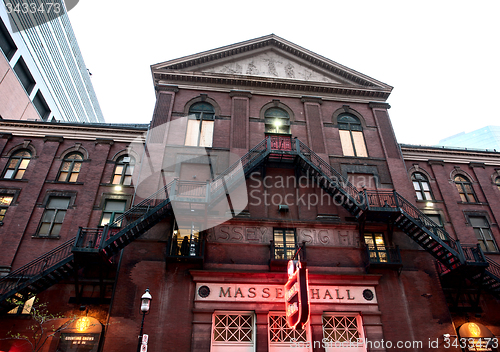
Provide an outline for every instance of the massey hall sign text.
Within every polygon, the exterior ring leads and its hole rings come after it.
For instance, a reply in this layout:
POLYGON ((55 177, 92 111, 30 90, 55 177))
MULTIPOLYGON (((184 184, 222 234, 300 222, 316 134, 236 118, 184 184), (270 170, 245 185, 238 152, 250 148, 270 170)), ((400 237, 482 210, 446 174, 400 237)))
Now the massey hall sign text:
MULTIPOLYGON (((284 285, 241 284, 215 283, 197 283, 195 301, 246 302, 284 302, 285 296, 285 292, 284 285)), ((309 297, 310 303, 335 303, 358 304, 377 304, 374 287, 362 286, 321 286, 309 285, 309 297)))

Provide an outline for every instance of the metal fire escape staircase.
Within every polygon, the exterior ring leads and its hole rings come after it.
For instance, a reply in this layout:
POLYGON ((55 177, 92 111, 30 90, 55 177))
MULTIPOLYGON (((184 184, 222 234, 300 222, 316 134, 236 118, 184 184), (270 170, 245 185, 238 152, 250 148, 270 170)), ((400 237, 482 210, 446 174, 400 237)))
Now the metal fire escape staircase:
MULTIPOLYGON (((266 162, 292 163, 360 221, 371 220, 381 222, 391 222, 439 261, 444 273, 460 270, 464 274, 500 299, 500 265, 486 257, 480 248, 463 246, 417 208, 396 192, 372 191, 360 191, 330 165, 299 140, 276 136, 272 136, 265 139, 203 188, 203 194, 198 194, 199 201, 211 206, 228 196, 233 189, 242 183, 251 172, 266 162)), ((191 181, 174 180, 124 213, 112 223, 100 228, 80 228, 76 237, 0 279, 0 312, 14 308, 13 299, 24 301, 53 285, 76 274, 77 270, 87 264, 89 258, 98 256, 108 260, 129 244, 173 212, 172 201, 182 201, 183 190, 190 188, 191 181), (128 221, 124 228, 120 225, 128 221)))

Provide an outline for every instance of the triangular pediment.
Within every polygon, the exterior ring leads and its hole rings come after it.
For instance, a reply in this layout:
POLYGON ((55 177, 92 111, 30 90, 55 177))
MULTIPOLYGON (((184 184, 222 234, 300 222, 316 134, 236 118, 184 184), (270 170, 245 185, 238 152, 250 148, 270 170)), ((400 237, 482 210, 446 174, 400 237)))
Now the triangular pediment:
POLYGON ((253 76, 297 80, 315 82, 346 83, 334 75, 326 71, 307 64, 308 63, 273 48, 267 48, 266 50, 255 53, 251 53, 247 56, 228 60, 206 67, 202 67, 198 70, 205 73, 226 74, 253 76))
POLYGON ((164 84, 191 81, 233 85, 238 86, 296 89, 304 91, 313 90, 305 87, 322 86, 324 91, 336 94, 363 95, 385 100, 391 92, 392 87, 303 48, 274 35, 271 35, 239 43, 168 61, 151 66, 155 82, 163 82, 164 84), (347 87, 347 91, 341 90, 347 87))

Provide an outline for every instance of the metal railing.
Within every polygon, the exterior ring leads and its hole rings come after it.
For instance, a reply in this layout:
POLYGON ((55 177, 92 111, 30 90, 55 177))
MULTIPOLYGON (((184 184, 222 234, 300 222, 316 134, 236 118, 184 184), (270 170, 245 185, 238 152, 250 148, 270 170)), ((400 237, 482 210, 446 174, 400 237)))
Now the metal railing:
POLYGON ((176 196, 181 197, 197 198, 201 198, 205 199, 207 190, 208 189, 207 182, 187 181, 181 180, 177 180, 176 184, 175 192, 174 190, 176 196))
POLYGON ((212 200, 216 199, 229 188, 242 178, 254 162, 263 157, 269 152, 268 147, 267 139, 264 139, 241 158, 226 169, 210 183, 210 195, 209 199, 212 200))
POLYGON ((448 245, 452 249, 458 253, 459 251, 459 245, 441 226, 437 224, 427 216, 419 209, 407 200, 396 191, 382 191, 378 190, 374 191, 365 190, 365 196, 367 200, 367 208, 399 208, 407 216, 420 223, 421 227, 424 227, 433 234, 435 238, 443 242, 443 244, 448 245))
POLYGON ((350 197, 352 201, 355 201, 358 206, 363 206, 364 200, 363 193, 359 191, 355 186, 344 177, 329 164, 320 157, 307 146, 303 143, 300 140, 296 139, 297 146, 296 144, 297 151, 303 158, 307 160, 315 167, 325 176, 327 177, 328 182, 333 183, 337 187, 341 189, 350 197))
POLYGON ((270 149, 274 151, 278 150, 283 151, 292 151, 292 140, 290 136, 267 136, 271 143, 270 145, 270 149))
POLYGON ((370 191, 364 190, 365 197, 367 204, 367 209, 376 208, 398 208, 397 199, 393 191, 383 191, 379 190, 375 191, 370 191))
POLYGON ((489 265, 487 269, 486 269, 491 275, 495 276, 497 281, 500 282, 500 264, 499 264, 496 262, 487 257, 485 257, 485 258, 489 265))
POLYGON ((190 239, 186 237, 181 239, 174 235, 169 241, 167 249, 167 257, 176 257, 183 258, 202 257, 202 245, 203 240, 199 238, 192 238, 190 239))
POLYGON ((69 258, 72 254, 71 250, 74 244, 75 238, 73 238, 39 257, 31 262, 12 272, 8 275, 0 279, 0 294, 5 294, 22 284, 25 281, 37 275, 41 275, 48 269, 65 259, 69 258))
POLYGON ((80 227, 78 232, 74 246, 79 248, 92 249, 98 249, 101 242, 103 232, 103 228, 86 228, 80 227))
POLYGON ((392 247, 385 246, 381 246, 367 245, 366 248, 370 264, 402 264, 402 261, 399 248, 398 246, 392 247))
POLYGON ((466 245, 461 245, 462 252, 465 260, 468 263, 482 263, 486 264, 487 263, 486 258, 479 244, 475 245, 468 246, 466 245))

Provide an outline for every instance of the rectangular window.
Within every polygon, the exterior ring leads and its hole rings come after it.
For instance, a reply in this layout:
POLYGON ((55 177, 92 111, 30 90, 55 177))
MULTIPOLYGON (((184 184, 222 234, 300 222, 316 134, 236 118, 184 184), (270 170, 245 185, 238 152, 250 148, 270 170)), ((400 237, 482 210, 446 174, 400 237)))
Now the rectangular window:
POLYGON ((0 17, 0 47, 3 52, 7 58, 8 61, 10 61, 15 53, 17 49, 17 48, 7 28, 3 22, 0 17))
POLYGON ((444 230, 444 228, 441 217, 439 214, 426 214, 426 216, 436 224, 439 226, 436 228, 431 229, 435 234, 439 236, 439 238, 440 238, 445 241, 448 240, 442 230, 444 230))
POLYGON ((359 131, 343 130, 339 130, 341 142, 343 153, 343 155, 347 156, 368 157, 366 146, 364 141, 363 132, 359 131))
POLYGON ((365 243, 368 248, 368 250, 370 257, 370 263, 388 263, 388 255, 387 250, 382 233, 365 233, 364 236, 365 243))
POLYGON ((470 223, 473 228, 475 234, 479 244, 484 252, 499 252, 498 248, 493 238, 490 228, 488 220, 483 216, 469 216, 470 223))
POLYGON ((356 156, 361 157, 366 157, 368 156, 364 140, 363 133, 364 132, 356 131, 351 131, 354 145, 355 153, 356 151, 356 156))
POLYGON ((28 95, 31 94, 32 91, 36 83, 23 58, 21 56, 14 67, 14 70, 25 89, 28 95))
POLYGON ((274 259, 278 259, 287 260, 293 259, 295 255, 297 247, 296 238, 294 229, 274 229, 274 259))
POLYGON ((50 197, 45 209, 39 229, 38 234, 40 236, 58 236, 67 210, 70 202, 70 198, 62 197, 50 197))
POLYGON ((3 222, 4 219, 7 211, 13 199, 13 196, 9 195, 0 195, 0 222, 3 222))
POLYGON ((125 212, 126 204, 126 200, 115 200, 110 199, 106 200, 104 209, 102 215, 100 226, 104 226, 111 223, 115 227, 121 227, 122 218, 121 220, 120 216, 125 212))
POLYGON ((255 352, 255 320, 253 312, 215 312, 213 316, 211 350, 213 352, 255 352))
POLYGON ((286 351, 290 351, 291 346, 294 351, 300 352, 309 351, 313 350, 307 346, 308 342, 308 326, 304 329, 293 329, 289 328, 286 319, 285 313, 269 313, 269 352, 286 351))
POLYGON ((33 103, 40 116, 43 121, 47 121, 51 111, 42 94, 39 89, 33 100, 33 103))
POLYGON ((191 226, 185 226, 177 227, 177 224, 174 225, 174 229, 172 239, 172 243, 170 251, 170 255, 178 255, 188 257, 200 256, 200 236, 199 234, 200 228, 199 224, 195 223, 191 223, 191 226))
POLYGON ((344 314, 338 315, 328 314, 323 316, 323 340, 325 343, 325 351, 328 352, 340 351, 359 352, 366 351, 366 347, 364 344, 364 335, 363 333, 361 316, 358 314, 344 314))
POLYGON ((349 130, 339 130, 341 142, 344 157, 345 156, 355 156, 354 150, 351 139, 350 132, 349 130))
POLYGON ((199 120, 189 119, 187 129, 185 143, 186 146, 212 147, 213 135, 214 125, 214 121, 208 120, 199 120))

